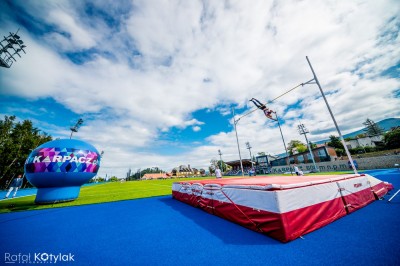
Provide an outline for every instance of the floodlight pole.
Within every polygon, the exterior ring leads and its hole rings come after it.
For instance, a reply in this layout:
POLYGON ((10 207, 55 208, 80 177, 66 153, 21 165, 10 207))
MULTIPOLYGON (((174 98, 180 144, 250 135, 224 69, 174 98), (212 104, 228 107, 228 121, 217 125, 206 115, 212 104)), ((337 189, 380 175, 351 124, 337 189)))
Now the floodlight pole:
POLYGON ((307 133, 309 133, 307 129, 305 128, 304 124, 300 124, 299 126, 298 124, 298 129, 300 134, 305 136, 306 141, 309 151, 311 157, 314 165, 315 170, 318 172, 319 172, 319 170, 316 165, 312 150, 311 146, 307 138, 307 133))
POLYGON ((24 49, 26 47, 21 39, 17 34, 19 30, 19 28, 16 33, 12 33, 10 32, 8 36, 4 36, 2 41, 1 39, 0 42, 0 67, 10 68, 13 63, 17 61, 15 57, 17 55, 21 58, 20 52, 24 52, 25 55, 26 53, 24 49))
POLYGON ((220 157, 220 163, 221 171, 223 171, 222 164, 222 154, 220 150, 219 148, 218 153, 220 157))
POLYGON ((353 162, 353 160, 349 151, 345 143, 345 141, 338 126, 330 107, 323 91, 317 77, 309 60, 308 56, 306 56, 306 59, 310 67, 314 77, 314 80, 318 86, 325 102, 331 116, 336 128, 343 145, 350 162, 352 168, 355 174, 358 174, 357 170, 353 162))
POLYGON ((244 177, 244 173, 242 161, 240 150, 239 141, 238 139, 237 126, 236 126, 239 121, 240 121, 240 117, 237 121, 235 118, 235 114, 233 106, 232 109, 234 123, 234 127, 236 135, 237 144, 240 161, 240 163, 242 174, 243 178, 244 177))
POLYGON ((252 148, 249 142, 246 142, 246 146, 249 151, 250 155, 250 159, 252 168, 253 168, 253 163, 252 159, 251 148, 252 148))
POLYGON ((77 130, 72 128, 70 128, 71 132, 70 136, 70 140, 72 138, 73 132, 77 132, 77 130))
POLYGON ((84 120, 80 118, 75 125, 76 126, 71 127, 70 130, 71 130, 70 139, 72 138, 73 132, 78 132, 79 127, 81 126, 84 121, 82 121, 84 120))

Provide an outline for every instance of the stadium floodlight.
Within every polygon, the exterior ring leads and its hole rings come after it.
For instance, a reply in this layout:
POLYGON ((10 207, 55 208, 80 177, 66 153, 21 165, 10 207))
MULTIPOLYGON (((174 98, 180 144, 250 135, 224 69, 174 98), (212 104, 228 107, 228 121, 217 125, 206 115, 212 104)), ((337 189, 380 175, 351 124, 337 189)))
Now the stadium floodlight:
POLYGON ((309 133, 308 129, 303 125, 305 124, 299 124, 298 126, 298 130, 300 135, 304 135, 306 140, 307 145, 309 150, 310 155, 314 165, 314 167, 317 172, 319 171, 316 165, 312 150, 311 146, 307 138, 307 133, 309 133))
POLYGON ((246 142, 246 147, 249 151, 250 155, 250 160, 252 168, 253 167, 253 163, 252 159, 251 148, 252 148, 249 142, 246 142))
POLYGON ((83 124, 84 120, 83 122, 83 119, 80 118, 75 125, 76 126, 70 127, 71 132, 70 139, 72 138, 73 132, 78 132, 79 127, 83 124))
POLYGON ((219 148, 218 153, 220 157, 220 165, 221 169, 220 167, 221 171, 223 171, 222 165, 223 167, 222 162, 222 153, 220 149, 219 148))
POLYGON ((0 65, 1 67, 10 68, 13 63, 17 61, 15 57, 17 55, 21 58, 20 52, 24 52, 26 54, 24 48, 26 48, 23 41, 21 39, 19 35, 17 35, 17 34, 19 30, 18 29, 16 33, 12 33, 10 32, 8 36, 4 36, 2 41, 1 39, 0 44, 0 65))

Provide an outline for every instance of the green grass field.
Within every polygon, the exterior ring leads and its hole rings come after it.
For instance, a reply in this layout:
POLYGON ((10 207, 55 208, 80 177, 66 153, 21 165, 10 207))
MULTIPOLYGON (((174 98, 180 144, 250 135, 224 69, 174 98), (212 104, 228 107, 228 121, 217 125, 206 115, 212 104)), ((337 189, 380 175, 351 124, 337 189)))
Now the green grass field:
POLYGON ((29 210, 35 210, 62 207, 83 205, 101 203, 135 199, 158 196, 171 195, 172 183, 175 182, 187 180, 209 179, 213 177, 200 178, 195 178, 176 179, 156 180, 137 181, 123 182, 116 182, 102 183, 97 185, 85 186, 81 188, 79 198, 73 201, 61 203, 42 205, 38 205, 34 203, 35 196, 29 196, 7 200, 0 201, 0 213, 29 210))
MULTIPOLYGON (((104 183, 96 185, 82 187, 78 199, 68 202, 44 205, 38 205, 34 203, 35 196, 29 196, 0 201, 0 213, 4 213, 18 211, 35 210, 84 205, 110 202, 160 196, 171 195, 172 185, 175 182, 188 180, 213 179, 216 177, 208 177, 200 178, 196 178, 169 179, 163 180, 129 181, 130 182, 116 182, 104 183)), ((347 174, 352 172, 345 172, 316 173, 319 174, 347 174)))

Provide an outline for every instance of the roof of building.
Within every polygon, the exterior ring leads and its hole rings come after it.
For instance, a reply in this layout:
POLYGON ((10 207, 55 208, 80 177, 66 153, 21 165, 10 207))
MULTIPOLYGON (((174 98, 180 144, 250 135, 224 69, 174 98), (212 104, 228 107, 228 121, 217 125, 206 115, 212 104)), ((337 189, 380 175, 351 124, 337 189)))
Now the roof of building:
POLYGON ((169 176, 169 174, 167 173, 147 173, 141 178, 144 179, 153 179, 168 178, 169 176))

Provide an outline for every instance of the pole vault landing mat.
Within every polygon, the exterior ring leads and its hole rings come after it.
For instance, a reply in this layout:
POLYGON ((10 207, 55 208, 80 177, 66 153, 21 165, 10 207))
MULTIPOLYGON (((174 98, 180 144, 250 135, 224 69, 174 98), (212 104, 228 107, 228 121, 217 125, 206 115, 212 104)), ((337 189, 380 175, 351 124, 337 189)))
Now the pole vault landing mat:
POLYGON ((207 212, 239 224, 247 228, 264 234, 283 242, 288 242, 328 224, 384 196, 393 186, 374 177, 366 174, 350 174, 352 175, 324 176, 264 176, 248 178, 233 178, 176 182, 172 186, 172 195, 175 199, 202 209, 207 212))

